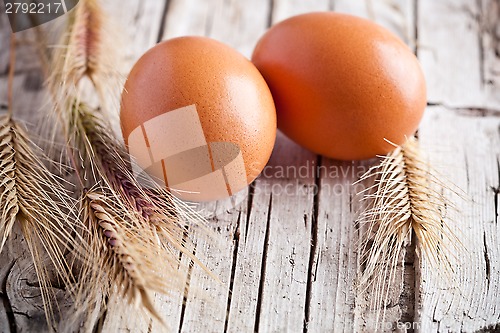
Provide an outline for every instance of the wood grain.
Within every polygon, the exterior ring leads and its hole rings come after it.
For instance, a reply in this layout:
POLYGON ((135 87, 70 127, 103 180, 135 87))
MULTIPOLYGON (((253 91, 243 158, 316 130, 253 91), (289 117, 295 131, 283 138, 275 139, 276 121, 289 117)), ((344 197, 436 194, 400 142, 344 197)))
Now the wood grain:
POLYGON ((498 283, 500 279, 498 229, 498 204, 500 139, 499 114, 494 110, 498 108, 499 88, 495 73, 500 64, 500 59, 495 51, 499 13, 496 1, 446 1, 438 2, 419 0, 418 11, 429 15, 419 15, 418 25, 419 43, 418 51, 429 85, 429 102, 446 106, 428 108, 420 130, 420 137, 432 163, 451 183, 456 184, 467 193, 465 201, 449 192, 453 205, 459 209, 451 211, 448 218, 464 234, 469 254, 457 269, 456 276, 457 282, 448 288, 436 287, 440 281, 428 277, 424 264, 419 269, 420 278, 417 282, 418 316, 422 331, 459 331, 472 332, 483 328, 497 325, 500 321, 498 283), (454 31, 455 38, 451 37, 450 31, 454 31))
POLYGON ((426 75, 428 86, 428 99, 431 104, 442 104, 453 107, 481 107, 498 108, 500 104, 500 94, 498 94, 498 78, 499 58, 497 50, 498 40, 498 2, 486 0, 468 0, 446 1, 418 0, 418 11, 425 14, 419 15, 418 30, 418 36, 419 56, 426 75))
MULTIPOLYGON (((250 57, 254 44, 270 24, 303 12, 322 10, 333 10, 367 17, 388 28, 404 40, 419 56, 427 78, 430 104, 419 131, 419 137, 431 163, 450 184, 455 184, 465 192, 465 200, 446 189, 446 194, 457 209, 450 209, 446 216, 462 233, 470 255, 456 270, 457 283, 444 286, 428 271, 425 263, 415 256, 415 243, 407 249, 398 269, 396 282, 391 286, 387 318, 378 331, 473 332, 500 324, 500 228, 498 223, 500 211, 500 62, 499 3, 494 0, 368 0, 364 1, 332 0, 299 1, 295 0, 181 0, 109 1, 106 7, 120 33, 126 71, 141 54, 159 40, 184 35, 204 35, 220 40, 250 57)), ((361 270, 359 240, 365 230, 353 223, 363 206, 356 194, 370 183, 351 184, 376 161, 342 162, 319 157, 301 148, 279 133, 274 152, 264 173, 242 194, 237 206, 228 201, 201 206, 206 212, 215 212, 208 222, 215 235, 211 241, 194 230, 196 254, 220 280, 211 279, 197 266, 186 272, 186 288, 169 296, 156 296, 155 303, 168 321, 168 330, 180 332, 372 332, 375 312, 368 308, 371 295, 356 291, 357 281, 361 270)), ((46 331, 41 303, 32 285, 33 275, 20 236, 16 233, 11 240, 11 247, 0 256, 0 332, 46 331)), ((24 118, 30 120, 43 103, 37 78, 37 62, 27 44, 22 47, 16 79, 16 104, 24 118)), ((98 331, 164 332, 167 328, 134 312, 122 312, 124 305, 112 303, 98 331)), ((0 106, 6 102, 6 81, 8 28, 4 15, 0 16, 0 106)), ((183 256, 183 262, 189 266, 189 260, 183 256)))
POLYGON ((500 274, 498 204, 500 140, 500 117, 480 117, 465 115, 440 107, 428 108, 420 133, 420 137, 431 162, 445 178, 467 192, 465 200, 451 193, 447 193, 455 209, 451 209, 447 217, 450 221, 462 234, 469 253, 456 269, 456 283, 451 282, 445 287, 425 271, 425 266, 420 267, 422 276, 419 282, 419 320, 422 324, 422 331, 462 331, 471 332, 499 322, 500 274), (447 124, 454 124, 446 127, 446 131, 441 130, 447 124))

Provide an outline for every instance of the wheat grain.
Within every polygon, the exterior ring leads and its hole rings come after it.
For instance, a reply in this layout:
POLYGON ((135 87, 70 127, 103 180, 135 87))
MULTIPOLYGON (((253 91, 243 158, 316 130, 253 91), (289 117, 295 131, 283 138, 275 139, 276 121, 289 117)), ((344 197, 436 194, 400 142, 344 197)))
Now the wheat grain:
POLYGON ((102 316, 108 307, 108 299, 114 298, 124 299, 139 309, 144 309, 152 316, 163 323, 162 319, 154 307, 151 296, 154 292, 167 293, 180 278, 178 273, 170 271, 156 260, 165 256, 162 252, 151 240, 153 238, 151 229, 140 227, 134 215, 128 214, 109 199, 111 195, 101 192, 105 189, 96 187, 84 193, 81 201, 80 218, 87 226, 84 236, 91 248, 82 259, 80 270, 73 315, 67 320, 66 325, 68 330, 82 322, 86 330, 92 330, 96 316, 102 316), (98 309, 96 314, 92 309, 98 309))
MULTIPOLYGON (((37 148, 29 139, 28 135, 20 124, 13 119, 14 101, 13 86, 16 57, 16 42, 15 35, 11 34, 10 62, 8 80, 8 114, 0 116, 0 199, 0 253, 14 226, 18 222, 33 260, 34 267, 39 281, 46 317, 48 324, 54 324, 54 310, 53 305, 55 297, 51 287, 49 268, 46 263, 48 258, 51 266, 55 269, 56 278, 66 285, 70 285, 74 280, 72 272, 73 262, 66 258, 65 251, 73 249, 74 244, 80 241, 77 231, 80 227, 76 219, 72 219, 70 213, 73 206, 73 201, 62 185, 64 181, 52 174, 42 161, 41 155, 37 148)), ((78 248, 85 250, 84 246, 78 248)))

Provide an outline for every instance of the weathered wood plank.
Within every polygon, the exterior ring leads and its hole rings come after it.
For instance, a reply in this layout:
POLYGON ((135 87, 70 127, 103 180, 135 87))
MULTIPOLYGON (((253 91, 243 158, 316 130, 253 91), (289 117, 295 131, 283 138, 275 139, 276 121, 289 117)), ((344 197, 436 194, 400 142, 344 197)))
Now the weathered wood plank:
POLYGON ((205 237, 196 237, 196 232, 191 237, 196 238, 196 255, 220 281, 215 280, 198 266, 194 266, 190 275, 186 304, 181 315, 178 332, 196 332, 205 330, 208 322, 212 331, 223 332, 226 320, 227 303, 232 266, 231 258, 234 245, 232 241, 240 212, 232 206, 230 200, 219 203, 204 204, 202 208, 208 212, 212 212, 222 205, 226 213, 222 215, 218 214, 209 220, 209 226, 216 230, 216 235, 211 239, 205 237))
POLYGON ((295 331, 300 329, 304 324, 310 251, 312 246, 312 234, 315 215, 313 210, 315 193, 315 177, 310 173, 302 177, 298 175, 298 170, 310 168, 316 159, 315 155, 299 147, 283 136, 280 136, 267 170, 271 175, 267 182, 257 183, 255 189, 255 195, 266 194, 270 195, 270 211, 267 217, 266 242, 264 246, 265 252, 263 256, 261 281, 259 286, 261 294, 257 303, 257 311, 256 328, 262 331, 295 331), (284 168, 284 173, 279 172, 284 168))
POLYGON ((321 175, 318 203, 318 212, 316 232, 316 244, 314 264, 311 268, 311 275, 310 308, 307 328, 309 332, 332 331, 352 331, 355 324, 355 313, 357 293, 356 289, 358 268, 357 244, 359 243, 359 232, 354 223, 359 207, 355 191, 361 190, 361 186, 351 186, 365 170, 364 164, 337 161, 324 158, 319 168, 321 175))
MULTIPOLYGON (((33 47, 36 45, 37 41, 36 35, 32 29, 27 30, 16 33, 17 48, 16 63, 16 73, 24 72, 28 72, 36 70, 40 67, 40 62, 37 51, 36 53, 33 47)), ((11 30, 7 15, 5 15, 4 4, 2 1, 0 4, 0 26, 0 77, 7 75, 9 62, 9 49, 11 30)), ((43 28, 52 33, 63 25, 65 21, 65 17, 63 16, 43 25, 43 28)))
MULTIPOLYGON (((38 280, 31 256, 27 251, 17 257, 6 282, 7 294, 16 322, 17 332, 40 332, 48 330, 45 317, 45 313, 42 306, 43 303, 38 280)), ((52 302, 54 314, 54 320, 58 323, 63 323, 62 318, 71 311, 72 303, 67 297, 64 286, 57 286, 52 280, 51 292, 55 298, 56 303, 52 302)), ((47 257, 44 261, 48 267, 51 263, 47 257)), ((51 271, 49 267, 48 272, 51 271)))
POLYGON ((164 39, 168 39, 181 36, 192 35, 201 35, 217 39, 236 49, 244 55, 250 57, 254 46, 258 39, 264 32, 268 23, 268 17, 270 10, 270 0, 260 0, 249 3, 244 1, 236 0, 227 1, 221 0, 200 1, 192 0, 183 1, 177 0, 171 0, 167 16, 164 34, 164 39))
MULTIPOLYGON (((19 228, 15 227, 13 232, 9 238, 0 256, 0 297, 2 304, 0 307, 0 332, 6 332, 15 331, 24 332, 28 331, 29 326, 26 320, 29 311, 26 307, 41 307, 41 302, 35 299, 25 298, 23 294, 13 294, 12 285, 11 281, 13 276, 17 277, 21 274, 22 270, 32 267, 32 262, 23 258, 29 258, 29 254, 19 228), (19 302, 26 302, 20 306, 19 302)), ((10 42, 10 35, 11 31, 7 21, 5 15, 0 15, 0 39, 2 47, 0 49, 0 96, 0 112, 3 113, 7 111, 7 79, 6 75, 9 68, 10 42)), ((29 91, 24 95, 24 87, 27 77, 26 72, 17 76, 14 82, 14 87, 13 92, 15 101, 14 108, 16 118, 27 118, 37 110, 36 103, 40 101, 40 97, 37 91, 29 91)), ((31 327, 46 328, 47 326, 43 311, 38 311, 35 311, 38 320, 32 320, 31 327)), ((21 63, 18 68, 22 68, 26 63, 21 63)))
MULTIPOLYGON (((490 94, 494 96, 500 85, 500 28, 498 23, 500 19, 500 4, 498 1, 490 0, 483 0, 478 2, 480 17, 479 17, 482 36, 481 45, 482 45, 483 65, 481 69, 483 78, 481 79, 488 88, 490 94)), ((497 101, 499 98, 497 95, 496 97, 497 101)))
POLYGON ((496 51, 498 37, 497 26, 499 14, 496 1, 450 1, 436 2, 419 0, 419 52, 429 84, 430 101, 458 107, 463 110, 451 110, 440 108, 429 108, 420 132, 423 143, 427 145, 432 163, 441 167, 441 171, 466 192, 471 199, 465 203, 450 194, 455 205, 460 207, 459 212, 452 212, 449 219, 461 229, 466 236, 470 257, 459 268, 457 274, 457 284, 463 288, 440 289, 435 287, 437 281, 426 277, 425 267, 421 267, 421 277, 417 298, 422 331, 444 332, 461 330, 469 332, 500 322, 500 309, 498 283, 500 279, 498 229, 498 199, 497 190, 499 186, 499 117, 480 117, 497 114, 492 108, 498 108, 499 98, 498 71, 500 60, 496 51), (450 38, 451 31, 461 38, 450 38))
POLYGON ((233 278, 231 288, 231 295, 227 317, 227 326, 224 331, 231 332, 240 330, 243 331, 254 331, 257 320, 257 315, 261 302, 261 295, 259 287, 261 285, 262 273, 262 262, 268 236, 270 194, 260 193, 255 194, 255 188, 260 183, 265 181, 265 179, 258 178, 250 189, 247 204, 247 208, 240 217, 234 237, 235 247, 235 251, 232 259, 233 263, 233 278))
POLYGON ((283 20, 292 16, 298 15, 304 13, 315 11, 327 11, 332 9, 334 5, 335 1, 333 0, 314 0, 310 1, 290 0, 275 0, 271 1, 273 8, 272 15, 271 19, 273 24, 283 20))
MULTIPOLYGON (((252 204, 246 225, 241 229, 232 297, 228 327, 228 331, 245 330, 278 331, 288 330, 295 331, 303 327, 305 314, 311 233, 313 220, 314 176, 303 178, 288 174, 289 170, 295 172, 301 168, 310 168, 315 159, 314 155, 298 147, 283 136, 279 134, 274 153, 264 174, 255 184, 251 199, 252 204)), ((276 13, 289 16, 293 13, 286 14, 286 7, 280 9, 280 2, 271 2, 274 11, 268 15, 273 22, 277 20, 276 13)))
POLYGON ((122 58, 117 60, 126 62, 124 68, 126 72, 122 74, 127 75, 132 66, 144 52, 157 43, 160 36, 160 32, 165 9, 168 2, 167 0, 149 0, 141 1, 126 0, 122 1, 103 1, 102 3, 110 22, 110 29, 115 29, 111 33, 117 34, 120 49, 125 54, 119 54, 122 58))
MULTIPOLYGON (((458 270, 458 278, 463 290, 439 288, 421 266, 413 277, 412 258, 407 258, 404 274, 401 267, 391 293, 391 308, 382 330, 392 331, 395 322, 421 320, 421 332, 472 331, 499 322, 500 243, 498 221, 500 179, 499 174, 500 147, 498 117, 475 117, 479 115, 494 115, 498 106, 499 65, 498 56, 498 3, 494 1, 433 1, 429 0, 377 1, 316 0, 311 2, 295 1, 189 1, 170 0, 167 8, 164 1, 148 0, 108 4, 112 18, 125 30, 127 65, 131 65, 160 35, 164 10, 168 8, 163 38, 189 34, 207 35, 223 41, 249 56, 255 43, 268 24, 305 11, 334 9, 374 19, 400 36, 412 47, 417 46, 428 78, 430 102, 462 107, 483 107, 491 110, 449 110, 438 107, 430 107, 420 130, 420 137, 432 163, 474 199, 466 204, 449 194, 461 211, 449 211, 449 218, 468 235, 471 260, 458 270), (417 312, 413 313, 413 284, 417 284, 417 312), (414 23, 417 15, 419 26, 415 30, 414 23), (450 38, 452 32, 461 38, 450 38)), ((182 307, 182 295, 158 297, 157 304, 172 330, 191 332, 203 330, 224 331, 284 331, 369 331, 374 317, 366 308, 370 296, 358 294, 355 289, 359 266, 357 242, 362 231, 354 227, 353 220, 361 207, 355 196, 359 189, 350 185, 359 175, 320 176, 293 177, 276 175, 278 167, 303 167, 311 171, 319 159, 280 136, 266 173, 256 181, 247 200, 238 209, 231 209, 210 222, 221 239, 222 245, 196 237, 197 253, 223 283, 214 281, 198 268, 193 269, 186 306, 182 307), (286 187, 293 195, 274 193, 286 187), (315 195, 318 184, 321 190, 315 195)), ((111 309, 102 331, 111 331, 109 324, 114 315, 122 331, 161 332, 164 327, 135 320, 135 315, 111 309)), ((36 73, 28 75, 35 66, 29 59, 19 61, 20 71, 16 80, 17 100, 26 99, 36 73)), ((351 163, 321 159, 321 167, 346 171, 356 167, 367 167, 371 162, 351 163)), ((0 29, 0 76, 6 68, 5 29, 0 29)), ((18 104, 28 120, 40 104, 18 104)), ((15 315, 20 331, 29 327, 22 315, 15 315)), ((10 322, 4 306, 0 305, 0 332, 5 318, 10 322)), ((5 103, 5 80, 0 80, 0 104, 5 103)), ((39 300, 34 298, 32 303, 39 312, 27 312, 33 315, 42 313, 39 300)), ((6 281, 1 271, 13 263, 9 256, 6 266, 0 265, 0 281, 6 281)), ((11 287, 9 296, 15 299, 17 291, 11 287)), ((23 270, 16 267, 12 280, 23 270)))
POLYGON ((398 36, 408 45, 414 50, 416 42, 415 15, 414 7, 416 0, 372 0, 362 1, 334 0, 333 9, 337 12, 345 13, 363 17, 374 21, 389 29, 398 36))
MULTIPOLYGON (((7 75, 9 59, 8 61, 8 54, 10 39, 10 32, 11 32, 7 16, 5 15, 0 15, 0 76, 7 75)), ((4 12, 5 7, 3 1, 0 5, 0 12, 4 12)))
POLYGON ((482 0, 433 1, 429 0, 418 0, 419 23, 418 21, 419 57, 424 69, 428 84, 428 98, 431 103, 442 104, 449 106, 461 106, 498 108, 500 104, 500 94, 498 94, 498 70, 500 66, 500 58, 496 52, 498 43, 498 36, 497 25, 499 14, 496 1, 482 0))
POLYGON ((469 254, 457 269, 456 277, 457 283, 444 287, 440 286, 439 281, 428 275, 424 265, 419 273, 421 275, 418 293, 418 313, 422 332, 472 332, 486 326, 500 323, 500 264, 498 210, 498 194, 500 170, 499 166, 500 154, 500 117, 479 117, 475 114, 461 112, 440 107, 432 107, 427 110, 420 132, 420 139, 424 148, 429 154, 429 160, 436 169, 448 179, 466 192, 466 200, 461 199, 451 193, 446 193, 457 210, 450 209, 447 217, 452 225, 456 226, 465 242, 469 254))
MULTIPOLYGON (((7 313, 7 325, 14 327, 16 332, 48 331, 41 297, 31 255, 27 248, 26 243, 18 227, 15 228, 0 257, 1 266, 0 271, 0 284, 3 290, 3 303, 7 313)), ((36 125, 41 116, 40 110, 44 104, 45 95, 41 88, 41 81, 34 78, 40 75, 39 70, 19 71, 14 78, 13 87, 13 110, 15 118, 26 123, 31 134, 36 132, 36 125)), ((54 288, 61 311, 62 317, 68 310, 68 304, 65 300, 64 291, 54 288)), ((7 105, 7 78, 3 76, 0 80, 0 105, 7 105)), ((38 139, 36 134, 30 138, 36 142, 38 139)), ((56 310, 56 316, 60 315, 56 310)))
POLYGON ((9 321, 7 313, 7 304, 3 304, 8 301, 7 296, 3 294, 5 293, 0 293, 0 301, 1 299, 0 308, 0 332, 4 332, 7 333, 11 332, 9 321))
POLYGON ((16 331, 16 323, 9 298, 7 294, 7 279, 15 262, 15 259, 17 255, 17 249, 12 246, 20 239, 19 234, 19 230, 15 230, 13 234, 8 240, 2 253, 0 256, 0 326, 0 332, 5 332, 7 333, 16 331))
MULTIPOLYGON (((303 311, 303 322, 302 326, 305 331, 333 330, 334 324, 334 318, 335 290, 337 285, 334 281, 336 272, 340 269, 336 266, 327 267, 334 257, 327 250, 333 246, 329 241, 324 239, 326 235, 326 221, 333 221, 333 219, 325 213, 325 208, 329 206, 323 200, 332 200, 330 193, 325 196, 326 190, 324 178, 319 183, 317 164, 320 159, 312 155, 306 161, 307 177, 301 179, 306 182, 305 186, 309 186, 313 191, 312 195, 303 199, 308 200, 310 212, 304 214, 304 229, 297 231, 310 237, 304 237, 304 242, 301 246, 310 249, 308 263, 303 262, 304 258, 293 258, 294 266, 297 260, 303 265, 302 270, 302 280, 305 285, 304 306, 298 309, 303 311), (311 242, 310 246, 305 241, 311 242)), ((274 1, 273 22, 277 22, 292 16, 313 10, 320 11, 331 9, 332 1, 316 1, 312 3, 285 1, 274 1)), ((301 327, 296 323, 286 328, 292 331, 299 331, 301 327)), ((350 266, 356 271, 356 264, 350 266)), ((307 255, 303 249, 300 254, 307 255)), ((291 179, 298 182, 298 178, 291 179)), ((296 221, 299 216, 293 217, 296 221)), ((350 300, 354 302, 355 296, 350 300)), ((335 220, 338 226, 339 220, 335 220)))

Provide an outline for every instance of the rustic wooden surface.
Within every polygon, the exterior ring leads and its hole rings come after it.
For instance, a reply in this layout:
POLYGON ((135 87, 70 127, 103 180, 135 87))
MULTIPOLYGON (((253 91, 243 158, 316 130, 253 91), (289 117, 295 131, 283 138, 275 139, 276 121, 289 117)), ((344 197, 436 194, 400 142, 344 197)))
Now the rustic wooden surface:
MULTIPOLYGON (((459 283, 454 286, 439 286, 415 255, 414 245, 407 249, 396 280, 391 288, 386 320, 379 327, 380 331, 455 332, 500 331, 500 2, 496 0, 222 0, 114 0, 107 2, 106 8, 124 37, 123 51, 129 68, 143 52, 160 40, 183 35, 205 35, 223 41, 249 57, 256 42, 269 25, 296 14, 309 11, 330 10, 354 14, 372 19, 396 33, 415 51, 421 61, 428 83, 428 107, 419 131, 419 137, 432 165, 451 182, 465 191, 466 200, 451 192, 446 194, 457 209, 450 211, 446 218, 462 232, 470 255, 456 271, 459 283)), ((361 188, 351 184, 376 161, 341 162, 318 157, 279 135, 267 172, 255 181, 247 191, 248 195, 236 209, 227 203, 211 204, 204 208, 221 212, 209 221, 222 240, 218 245, 198 239, 196 253, 219 278, 222 283, 213 280, 195 266, 187 277, 184 306, 182 293, 172 297, 158 296, 155 302, 167 319, 172 332, 369 332, 374 330, 374 312, 367 309, 371 295, 358 293, 356 287, 360 263, 358 243, 363 230, 352 223, 362 206, 356 194, 361 188), (304 175, 278 174, 279 170, 288 166, 309 171, 304 175), (311 172, 319 165, 322 171, 318 174, 311 172)), ((31 264, 21 236, 16 232, 0 258, 0 332, 46 332, 40 297, 31 264)), ((45 103, 37 61, 30 46, 30 32, 21 34, 15 85, 15 113, 35 125, 45 103)), ((111 332, 118 330, 111 324, 118 319, 120 332, 162 332, 163 327, 112 307, 98 331, 111 332)), ((0 14, 0 108, 5 109, 9 30, 5 14, 0 14)))

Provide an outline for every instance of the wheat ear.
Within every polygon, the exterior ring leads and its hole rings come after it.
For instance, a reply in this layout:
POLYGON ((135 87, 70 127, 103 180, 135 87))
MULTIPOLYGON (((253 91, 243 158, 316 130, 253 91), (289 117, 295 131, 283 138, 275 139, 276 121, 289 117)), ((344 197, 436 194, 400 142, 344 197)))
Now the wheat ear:
POLYGON ((32 256, 40 284, 48 322, 52 323, 53 310, 50 289, 50 277, 43 257, 48 256, 58 275, 65 285, 70 285, 74 279, 71 272, 72 268, 72 263, 66 259, 66 250, 74 250, 74 245, 81 242, 77 234, 78 226, 69 214, 74 202, 61 185, 62 181, 52 174, 34 152, 34 147, 23 128, 13 120, 10 115, 1 115, 0 120, 0 208, 1 215, 0 224, 0 251, 11 233, 15 223, 18 222, 32 256))
MULTIPOLYGON (((13 87, 16 43, 15 34, 11 35, 10 63, 8 81, 8 113, 0 117, 0 253, 17 221, 32 257, 37 276, 39 281, 43 303, 48 324, 56 324, 53 320, 54 312, 53 304, 56 300, 51 288, 51 282, 50 266, 55 269, 57 279, 61 280, 67 286, 73 282, 72 268, 73 262, 67 258, 66 251, 72 251, 74 244, 80 242, 78 231, 82 227, 71 217, 71 210, 75 203, 63 187, 64 181, 52 174, 42 161, 41 153, 38 149, 30 140, 25 130, 12 117, 14 108, 13 87), (50 261, 50 265, 46 265, 47 257, 50 261)), ((85 251, 85 246, 79 248, 85 251)))
POLYGON ((117 79, 116 64, 117 59, 109 46, 114 43, 107 36, 106 17, 98 0, 80 0, 79 4, 70 15, 67 31, 53 55, 51 74, 48 81, 50 91, 57 92, 59 102, 63 108, 65 104, 63 101, 72 96, 78 91, 78 86, 84 77, 88 77, 96 89, 100 98, 104 99, 108 93, 112 93, 119 88, 117 79))
MULTIPOLYGON (((89 168, 93 170, 93 174, 99 173, 100 177, 107 182, 107 186, 117 195, 124 204, 124 208, 134 212, 150 223, 151 227, 156 230, 161 245, 167 247, 171 246, 176 250, 182 252, 203 267, 201 263, 192 255, 192 250, 184 236, 188 227, 204 227, 204 220, 188 206, 175 198, 169 191, 153 182, 148 182, 148 188, 141 187, 141 180, 130 172, 132 168, 130 158, 124 146, 116 139, 98 110, 94 110, 83 104, 75 105, 74 116, 73 133, 81 137, 74 142, 87 142, 86 147, 82 147, 78 150, 92 156, 89 160, 95 163, 89 168)), ((178 256, 174 255, 173 260, 178 256)))
MULTIPOLYGON (((151 301, 150 295, 155 292, 167 294, 172 290, 180 290, 184 284, 179 269, 179 250, 195 262, 204 267, 194 255, 192 245, 186 238, 187 227, 204 223, 195 213, 190 214, 189 208, 180 206, 174 202, 173 196, 163 187, 143 188, 132 173, 125 147, 114 137, 99 110, 94 110, 82 103, 75 102, 68 115, 71 136, 69 141, 74 143, 81 164, 77 167, 86 174, 86 184, 95 189, 87 193, 82 200, 83 208, 81 218, 87 226, 88 232, 87 243, 94 249, 81 260, 84 264, 80 274, 78 297, 75 303, 76 313, 75 320, 88 315, 85 311, 98 307, 107 309, 106 299, 112 297, 116 291, 136 306, 140 305, 154 317, 162 322, 151 301), (133 260, 133 266, 128 266, 124 260, 133 260)), ((83 320, 87 325, 89 320, 83 320)))
POLYGON ((118 289, 121 294, 137 305, 142 304, 152 315, 161 320, 151 301, 151 292, 167 293, 169 280, 165 274, 161 274, 162 270, 162 265, 156 262, 158 256, 162 253, 151 240, 152 230, 138 229, 134 222, 127 216, 119 215, 120 211, 109 205, 109 201, 106 196, 96 191, 91 191, 86 194, 85 203, 84 219, 90 222, 89 228, 98 228, 95 233, 101 241, 98 245, 99 256, 108 279, 113 282, 114 287, 118 289))
MULTIPOLYGON (((105 51, 110 44, 105 42, 104 16, 97 0, 81 0, 79 9, 74 15, 62 44, 53 57, 53 74, 49 79, 49 86, 54 98, 56 111, 62 123, 70 149, 69 157, 78 173, 82 187, 93 188, 97 187, 100 193, 99 202, 101 207, 113 207, 114 216, 126 217, 127 224, 134 227, 130 231, 143 239, 136 246, 143 244, 145 252, 161 261, 157 266, 163 266, 169 277, 174 282, 178 266, 179 250, 198 262, 192 253, 185 236, 186 224, 194 224, 203 220, 189 211, 186 206, 175 204, 173 196, 164 188, 143 189, 132 173, 128 154, 123 144, 116 139, 110 128, 110 124, 103 110, 109 110, 104 106, 108 91, 114 93, 116 82, 114 73, 116 60, 109 56, 112 52, 105 51), (99 98, 102 109, 90 108, 80 97, 80 84, 85 77, 89 78, 99 98)), ((96 303, 100 289, 106 294, 106 289, 99 284, 90 283, 88 290, 83 289, 79 294, 84 299, 87 294, 96 295, 96 303)), ((83 262, 91 262, 87 267, 93 277, 97 272, 92 272, 102 259, 97 251, 95 257, 83 258, 83 262)), ((153 316, 157 316, 148 299, 143 297, 135 297, 134 301, 140 300, 153 316)), ((126 282, 131 285, 140 280, 130 279, 116 281, 119 285, 126 282)), ((145 290, 152 287, 146 284, 129 290, 145 290)), ((142 265, 139 261, 146 260, 143 256, 135 257, 138 266, 142 265)), ((97 240, 89 237, 89 244, 93 245, 97 240)), ((113 279, 116 275, 108 274, 109 279, 113 279)), ((173 287, 176 283, 171 283, 168 287, 173 287)), ((110 284, 115 285, 115 281, 111 280, 110 284)), ((125 267, 117 266, 121 271, 125 267)))
MULTIPOLYGON (((402 262, 403 249, 411 242, 412 233, 417 237, 416 248, 417 252, 430 268, 444 276, 451 277, 458 253, 463 252, 464 248, 455 231, 444 217, 447 206, 447 200, 437 188, 443 185, 434 175, 428 163, 424 160, 416 138, 412 137, 388 155, 381 158, 381 163, 362 177, 360 181, 376 176, 375 184, 366 190, 363 198, 369 202, 368 207, 361 215, 357 222, 368 226, 361 249, 362 262, 365 266, 360 282, 361 290, 371 289, 371 302, 374 309, 384 309, 382 313, 382 322, 385 317, 385 308, 388 301, 389 285, 395 281, 397 265, 402 262)), ((377 324, 381 313, 377 312, 377 324)))

